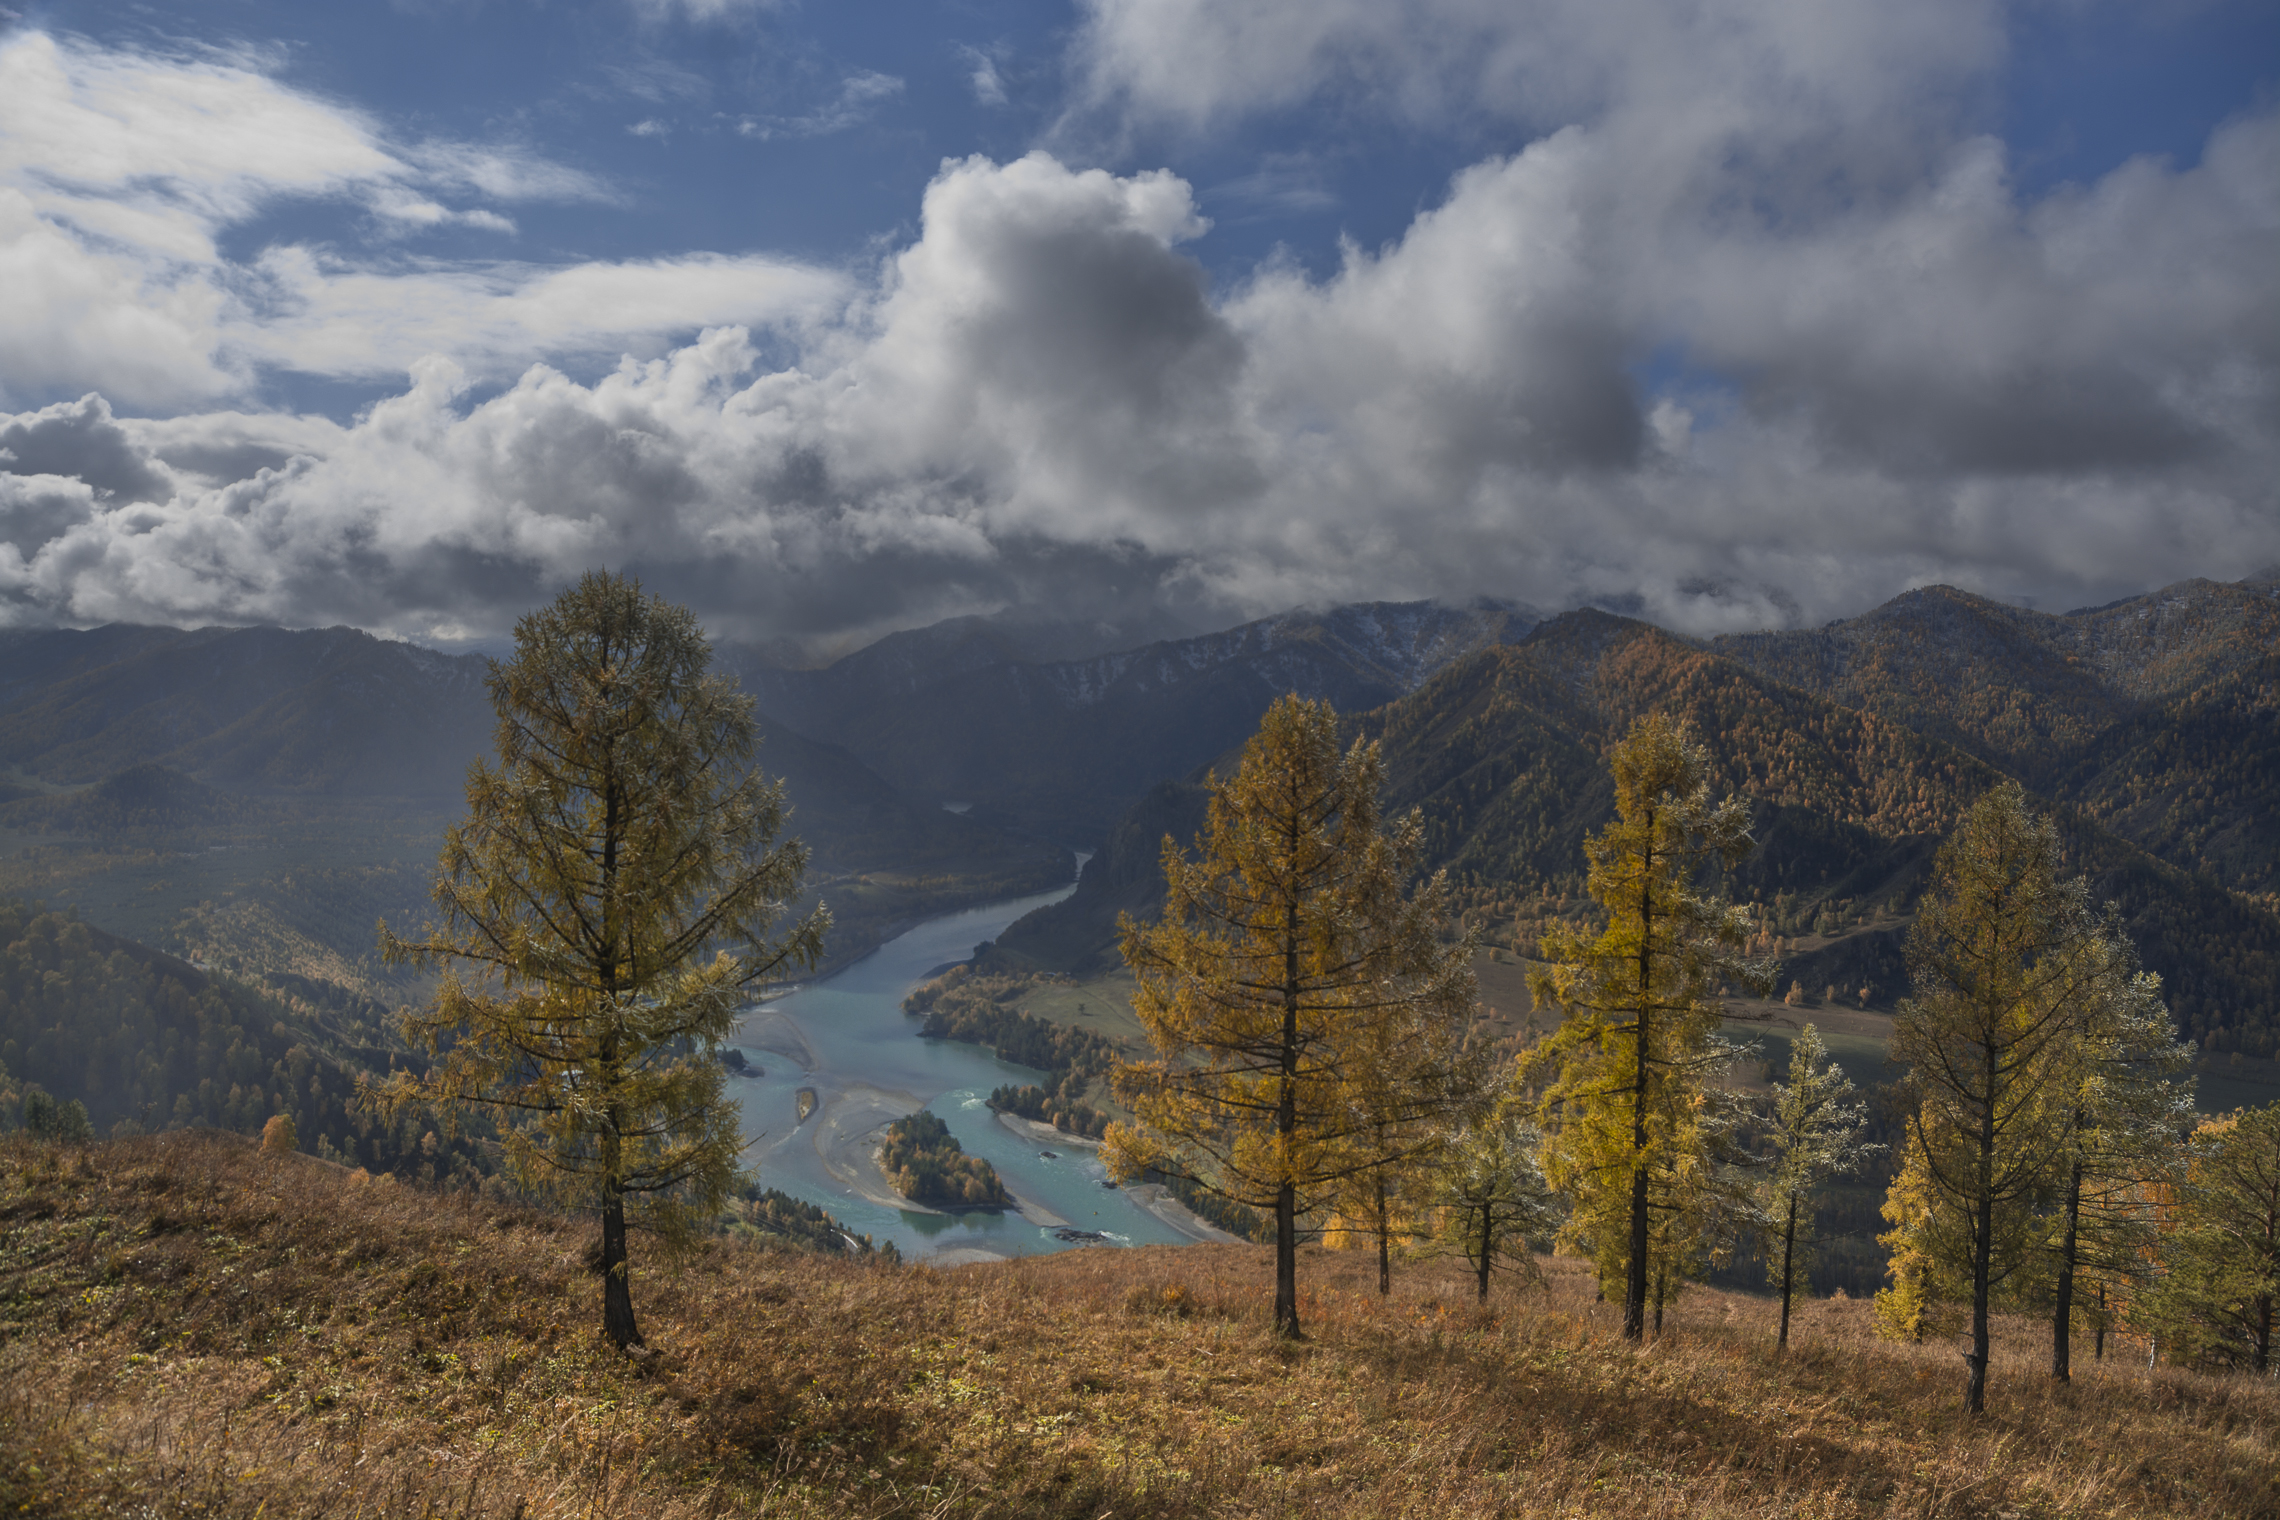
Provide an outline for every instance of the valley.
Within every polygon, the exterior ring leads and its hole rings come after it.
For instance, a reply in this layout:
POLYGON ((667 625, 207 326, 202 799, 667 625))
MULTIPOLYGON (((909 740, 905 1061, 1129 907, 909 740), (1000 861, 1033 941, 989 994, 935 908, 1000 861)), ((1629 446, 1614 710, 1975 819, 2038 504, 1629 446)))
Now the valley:
MULTIPOLYGON (((893 636, 823 668, 790 668, 763 649, 724 645, 718 658, 761 702, 761 765, 783 780, 792 831, 810 848, 807 896, 829 902, 835 925, 810 989, 756 1011, 746 1038, 768 1075, 736 1087, 785 1187, 917 1252, 950 1246, 850 1192, 863 1135, 931 1100, 968 1149, 997 1161, 1015 1191, 1058 1188, 1019 1133, 942 1097, 1036 1080, 994 1060, 956 1080, 909 1068, 924 1043, 890 1017, 886 1045, 838 1046, 822 1008, 852 984, 891 1002, 922 972, 971 957, 978 972, 1038 978, 1022 1007, 1142 1054, 1114 924, 1159 911, 1163 838, 1192 839, 1203 824, 1203 776, 1238 746, 1278 690, 1330 698, 1386 756, 1389 808, 1422 813, 1429 867, 1447 871, 1461 928, 1480 935, 1481 1038, 1514 1049, 1530 1028, 1526 961, 1546 925, 1581 913, 1582 840, 1609 811, 1603 752, 1641 712, 1670 711, 1707 742, 1721 784, 1752 801, 1758 845, 1732 889, 1759 906, 1760 948, 1783 959, 1781 994, 1733 1002, 1729 1033, 1759 1043, 1736 1080, 1760 1083, 1807 1020, 1864 1084, 1893 1076, 1881 1046, 1906 982, 1904 936, 1936 842, 1973 799, 2010 774, 2039 789, 2100 898, 2111 899, 2195 1051, 2205 1109, 2280 1097, 2280 923, 2269 888, 2271 799, 2280 798, 2280 598, 2266 582, 2190 583, 2110 608, 2051 618, 1935 588, 1822 630, 1694 640, 1590 608, 1549 618, 1517 607, 1368 604, 1125 647, 1095 628, 964 620, 893 636), (924 925, 922 966, 897 951, 893 986, 870 987, 879 950, 924 925), (819 1117, 798 1120, 794 1089, 818 1093, 819 1117), (1071 891, 1077 847, 1093 853, 1071 891)), ((425 972, 378 962, 372 926, 424 923, 437 840, 458 814, 458 782, 490 742, 483 661, 383 643, 351 631, 109 629, 0 635, 0 897, 42 901, 272 999, 309 1048, 349 1070, 395 1045, 388 1010, 427 996, 425 972)), ((1873 1210, 1846 1204, 1861 1292, 1874 1287, 1873 1210)), ((1098 1081, 1082 1101, 1114 1110, 1098 1081)))

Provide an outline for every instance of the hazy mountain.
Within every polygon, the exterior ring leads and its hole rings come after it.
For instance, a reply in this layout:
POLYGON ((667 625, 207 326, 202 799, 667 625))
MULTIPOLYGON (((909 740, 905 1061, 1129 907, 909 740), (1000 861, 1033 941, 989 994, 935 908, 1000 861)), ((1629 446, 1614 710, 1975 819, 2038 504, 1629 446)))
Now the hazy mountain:
POLYGON ((1288 614, 1220 632, 1072 659, 1037 659, 1053 643, 986 620, 965 619, 891 637, 819 670, 784 670, 755 662, 742 674, 765 710, 799 731, 843 746, 898 787, 1060 840, 1078 844, 1099 838, 1131 802, 1164 778, 1183 775, 1246 738, 1275 696, 1294 690, 1354 712, 1383 704, 1474 649, 1525 636, 1536 616, 1509 604, 1453 609, 1430 603, 1375 603, 1288 614))
MULTIPOLYGON (((37 861, 13 852, 0 865, 0 889, 80 903, 89 914, 155 943, 196 942, 220 956, 206 902, 250 893, 264 902, 261 935, 299 948, 263 952, 248 970, 326 963, 325 949, 352 963, 369 954, 376 915, 399 921, 422 911, 435 846, 392 836, 374 844, 373 818, 396 813, 433 836, 460 808, 468 765, 492 749, 494 725, 482 656, 450 656, 344 629, 298 632, 267 628, 180 630, 115 627, 9 635, 0 644, 0 765, 27 779, 0 793, 0 828, 34 836, 87 836, 86 846, 53 845, 37 861), (303 886, 278 898, 260 872, 293 874, 303 886)), ((811 848, 810 880, 835 907, 834 961, 865 952, 901 925, 954 906, 1046 888, 1069 879, 1068 853, 906 796, 846 752, 762 717, 761 767, 785 784, 795 834, 811 848)))
MULTIPOLYGON (((920 668, 933 664, 941 651, 956 659, 955 650, 970 644, 995 651, 1004 658, 1023 663, 1071 662, 1191 637, 1200 631, 1167 612, 1151 611, 1139 615, 1092 621, 1042 619, 1011 613, 955 618, 889 635, 842 657, 857 664, 906 662, 920 668)), ((805 646, 787 639, 760 644, 725 644, 718 647, 722 659, 740 670, 810 671, 824 669, 838 661, 813 657, 805 646)))
POLYGON ((54 783, 83 784, 149 762, 163 762, 213 785, 232 790, 403 797, 457 797, 468 760, 488 745, 494 717, 482 683, 486 663, 478 656, 452 657, 343 628, 302 632, 268 628, 178 630, 115 628, 19 636, 5 648, 11 675, 0 695, 0 764, 54 783))

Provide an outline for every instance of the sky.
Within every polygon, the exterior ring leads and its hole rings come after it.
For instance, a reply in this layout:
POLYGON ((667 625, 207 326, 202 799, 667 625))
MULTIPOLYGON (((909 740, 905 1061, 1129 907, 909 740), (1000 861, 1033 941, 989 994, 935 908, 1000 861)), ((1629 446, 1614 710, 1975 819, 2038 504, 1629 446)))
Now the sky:
POLYGON ((1298 606, 1426 597, 1608 606, 1696 634, 1817 624, 1939 582, 2052 612, 2280 564, 2280 6, 2269 0, 1005 0, 821 5, 793 0, 402 0, 346 6, 249 1, 0 4, 0 625, 340 623, 447 647, 486 646, 585 569, 611 567, 694 606, 718 635, 833 649, 968 612, 1213 627, 1298 606))

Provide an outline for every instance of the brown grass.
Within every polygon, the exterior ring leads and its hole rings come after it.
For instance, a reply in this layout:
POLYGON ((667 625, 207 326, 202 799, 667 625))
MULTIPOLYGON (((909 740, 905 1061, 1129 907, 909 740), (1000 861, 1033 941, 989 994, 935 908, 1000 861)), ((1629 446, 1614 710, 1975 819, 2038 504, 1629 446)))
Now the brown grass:
POLYGON ((2004 1325, 1986 1420, 1963 1420, 1955 1350, 1873 1342, 1861 1302, 1807 1305, 1788 1361, 1770 1360, 1771 1305, 1703 1289, 1688 1294, 1659 1343, 1632 1351, 1573 1263, 1549 1262, 1549 1289, 1499 1288, 1484 1314, 1452 1266, 1401 1272, 1390 1301, 1374 1294, 1374 1262, 1312 1251, 1301 1260, 1306 1343, 1280 1346, 1267 1335, 1268 1254, 1250 1246, 1093 1250, 937 1273, 715 1246, 679 1275, 641 1272, 635 1292, 653 1354, 628 1361, 602 1344, 583 1226, 349 1177, 306 1158, 269 1159, 230 1137, 178 1135, 73 1150, 0 1142, 0 1509, 35 1515, 614 1517, 783 1516, 1874 1516, 2250 1515, 2280 1510, 2280 1394, 2272 1385, 2108 1362, 2057 1388, 2038 1375, 2043 1342, 2028 1325, 2004 1325))

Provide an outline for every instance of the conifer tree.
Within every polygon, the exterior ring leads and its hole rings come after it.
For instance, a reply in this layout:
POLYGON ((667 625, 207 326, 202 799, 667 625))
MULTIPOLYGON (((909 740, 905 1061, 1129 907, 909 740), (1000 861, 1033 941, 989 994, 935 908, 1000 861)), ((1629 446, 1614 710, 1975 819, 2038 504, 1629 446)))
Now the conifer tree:
POLYGON ((470 769, 467 819, 447 832, 434 891, 442 922, 430 937, 412 942, 380 930, 389 959, 442 964, 446 974, 432 1006, 405 1016, 406 1037, 435 1060, 423 1075, 400 1074, 374 1094, 391 1118, 422 1104, 482 1106, 500 1118, 507 1166, 522 1184, 599 1214, 605 1333, 622 1349, 640 1342, 627 1275, 628 1206, 671 1247, 688 1241, 694 1222, 716 1216, 737 1175, 737 1107, 723 1092, 719 1054, 749 983, 816 960, 828 920, 820 906, 776 939, 769 933, 799 889, 806 851, 785 839, 783 791, 750 765, 757 737, 751 702, 709 669, 710 649, 692 614, 608 573, 595 573, 518 623, 513 658, 492 668, 488 686, 499 717, 496 758, 470 769))
POLYGON ((1852 1101, 1855 1088, 1840 1066, 1830 1061, 1816 1025, 1806 1023, 1793 1046, 1787 1082, 1774 1084, 1770 1127, 1774 1167, 1765 1187, 1769 1228, 1779 1243, 1767 1256, 1768 1273, 1782 1297, 1776 1350, 1786 1352, 1794 1286, 1799 1275, 1809 1269, 1813 1236, 1812 1193, 1821 1179, 1851 1171, 1883 1147, 1860 1142, 1866 1104, 1852 1101))
POLYGON ((1132 1006, 1159 1052, 1156 1061, 1119 1064, 1112 1083, 1138 1123, 1109 1127, 1105 1155, 1118 1175, 1168 1174, 1273 1217, 1276 1242, 1275 1331, 1300 1334, 1294 1267, 1300 1215, 1331 1199, 1340 1183, 1430 1149, 1436 1125, 1459 1118, 1476 1101, 1458 1054, 1474 1001, 1470 940, 1440 944, 1446 885, 1438 873, 1411 895, 1403 891, 1421 856, 1422 821, 1414 814, 1381 831, 1377 796, 1383 770, 1375 744, 1357 744, 1340 757, 1333 709, 1286 695, 1272 706, 1229 780, 1214 779, 1199 859, 1164 840, 1165 912, 1153 926, 1121 918, 1122 953, 1140 981, 1132 1006))
POLYGON ((1417 1232, 1418 1217, 1434 1198, 1443 1172, 1455 1159, 1451 1147, 1469 1117, 1487 1113, 1490 1103, 1487 1048, 1466 1043, 1466 1021, 1416 1006, 1365 1023, 1359 1031, 1354 1098, 1358 1112, 1354 1133, 1356 1169, 1337 1188, 1338 1210, 1372 1238, 1377 1248, 1380 1295, 1389 1294, 1393 1240, 1417 1232))
MULTIPOLYGON (((1643 1339, 1652 1267, 1658 1253, 1680 1271, 1705 1230, 1716 1143, 1730 1122, 1710 1090, 1736 1052, 1718 1033, 1723 1014, 1716 990, 1728 980, 1769 991, 1774 967, 1745 957, 1751 927, 1747 915, 1697 884, 1706 870, 1734 866, 1753 848, 1745 807, 1736 799, 1712 801, 1708 755, 1666 717, 1639 719, 1612 757, 1618 818, 1587 842, 1587 889, 1608 917, 1602 933, 1560 927, 1544 936, 1541 969, 1531 983, 1538 1006, 1562 1009, 1563 1021, 1526 1059, 1528 1075, 1552 1074, 1538 1105, 1548 1133, 1545 1173, 1571 1206, 1570 1232, 1591 1242, 1608 1296, 1620 1275, 1626 1337, 1643 1339)), ((1664 1271, 1662 1299, 1677 1272, 1664 1271)))
POLYGON ((1914 1103, 1902 1176, 1916 1204, 1903 1226, 1910 1250, 1930 1258, 1932 1283, 1962 1278, 1972 1307, 1966 1406, 1971 1415, 1984 1412, 1991 1297, 2034 1259, 2041 1244, 2037 1203, 2056 1177, 2069 1146, 2077 1007, 2093 993, 2111 964, 2081 883, 2060 880, 2060 840, 2051 822, 2030 815, 2022 789, 2010 782, 1981 798, 1937 856, 1932 882, 1910 933, 1908 956, 1916 994, 1902 1005, 1892 1041, 1893 1056, 1909 1067, 1914 1103))
POLYGON ((1493 1272, 1500 1263, 1516 1268, 1527 1281, 1538 1275, 1526 1238, 1550 1229, 1558 1213, 1538 1160, 1543 1138, 1520 1100, 1508 1096, 1473 1124, 1453 1136, 1440 1180, 1439 1203, 1445 1214, 1443 1238, 1476 1272, 1479 1300, 1486 1302, 1493 1272))
POLYGON ((2153 1335, 2173 1361, 2245 1369, 2263 1376, 2276 1370, 2274 1334, 2280 1327, 2280 1102, 2205 1120, 2192 1135, 2161 1249, 2161 1274, 2132 1307, 2132 1321, 2153 1335))
POLYGON ((1367 1239, 1378 1257, 1378 1291, 1382 1297, 1390 1294, 1394 1244, 1432 1232, 1429 1216, 1451 1157, 1450 1137, 1438 1128, 1405 1141, 1398 1126, 1377 1123, 1357 1130, 1358 1156, 1381 1158, 1346 1175, 1333 1190, 1335 1226, 1350 1239, 1367 1239))
MULTIPOLYGON (((2072 1002, 2073 1028, 2058 1117, 2067 1132, 2049 1241, 2055 1264, 2051 1376, 2062 1381, 2070 1379, 2071 1335, 2081 1278, 2088 1276, 2102 1294, 2142 1274, 2155 1236, 2149 1190, 2174 1164, 2178 1139, 2191 1125, 2191 1081, 2179 1079, 2189 1064, 2189 1051, 2179 1043, 2156 976, 2138 970, 2131 949, 2109 922, 2092 939, 2085 985, 2072 1002)), ((2094 1310, 2102 1330, 2104 1309, 2094 1310)))

